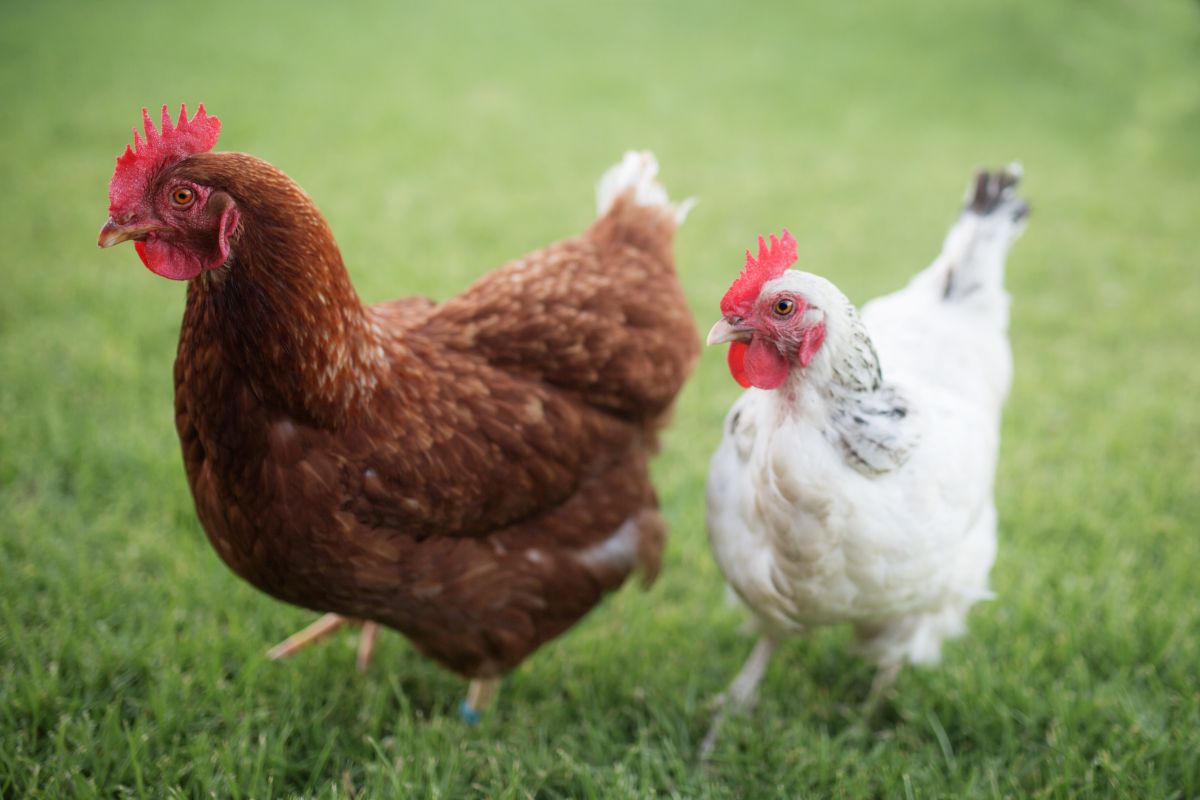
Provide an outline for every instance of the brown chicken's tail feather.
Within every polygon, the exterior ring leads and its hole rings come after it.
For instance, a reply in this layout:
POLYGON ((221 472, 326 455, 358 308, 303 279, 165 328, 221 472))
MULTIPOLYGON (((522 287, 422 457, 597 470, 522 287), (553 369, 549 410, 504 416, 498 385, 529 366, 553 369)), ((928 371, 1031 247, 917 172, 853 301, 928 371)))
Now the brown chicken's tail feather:
POLYGON ((662 559, 666 538, 666 522, 656 509, 647 508, 638 513, 636 520, 638 536, 635 567, 640 574, 640 585, 643 590, 649 589, 658 577, 662 564, 662 559))
POLYGON ((605 172, 596 187, 597 219, 590 231, 592 240, 605 248, 619 248, 630 246, 653 255, 658 263, 674 270, 672 247, 675 232, 696 202, 694 197, 675 204, 671 202, 665 189, 657 180, 658 162, 650 151, 629 151, 621 161, 605 172))
POLYGON ((605 172, 597 185, 596 192, 597 215, 602 218, 611 211, 619 198, 628 193, 632 195, 634 204, 640 206, 659 207, 668 212, 676 226, 683 223, 691 209, 698 202, 694 197, 672 204, 664 187, 656 178, 659 167, 655 156, 649 151, 628 151, 622 160, 605 172))
POLYGON ((574 554, 575 558, 609 590, 617 589, 633 572, 640 573, 642 589, 652 585, 660 570, 666 535, 666 523, 655 508, 647 507, 630 516, 610 536, 574 554))

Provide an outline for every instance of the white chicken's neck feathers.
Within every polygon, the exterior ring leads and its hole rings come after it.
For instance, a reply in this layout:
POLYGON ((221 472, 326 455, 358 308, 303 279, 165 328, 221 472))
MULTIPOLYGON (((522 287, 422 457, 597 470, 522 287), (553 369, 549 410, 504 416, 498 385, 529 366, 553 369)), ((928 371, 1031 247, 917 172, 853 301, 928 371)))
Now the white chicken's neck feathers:
POLYGON ((834 392, 856 396, 877 391, 883 386, 883 375, 879 359, 868 332, 853 304, 843 296, 840 312, 842 335, 833 342, 836 352, 831 348, 832 387, 834 392))
POLYGON ((896 386, 885 382, 884 372, 868 331, 855 307, 836 286, 824 278, 800 271, 789 271, 771 283, 769 290, 787 289, 803 296, 809 304, 806 314, 822 320, 826 328, 824 344, 807 368, 793 368, 784 386, 775 392, 778 401, 823 427, 826 437, 842 452, 847 464, 864 475, 873 476, 890 472, 904 464, 917 441, 916 427, 912 422, 909 404, 896 386))

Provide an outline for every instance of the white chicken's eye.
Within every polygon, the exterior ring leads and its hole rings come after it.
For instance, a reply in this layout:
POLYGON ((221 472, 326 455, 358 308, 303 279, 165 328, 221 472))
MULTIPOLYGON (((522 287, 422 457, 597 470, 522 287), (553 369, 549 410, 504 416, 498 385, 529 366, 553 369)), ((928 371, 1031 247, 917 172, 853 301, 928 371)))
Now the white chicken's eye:
POLYGON ((777 316, 785 317, 791 315, 795 309, 795 302, 789 298, 780 298, 774 305, 772 310, 777 316))
POLYGON ((195 196, 194 192, 190 189, 186 187, 178 187, 171 192, 171 201, 174 206, 178 208, 187 208, 194 202, 195 196))

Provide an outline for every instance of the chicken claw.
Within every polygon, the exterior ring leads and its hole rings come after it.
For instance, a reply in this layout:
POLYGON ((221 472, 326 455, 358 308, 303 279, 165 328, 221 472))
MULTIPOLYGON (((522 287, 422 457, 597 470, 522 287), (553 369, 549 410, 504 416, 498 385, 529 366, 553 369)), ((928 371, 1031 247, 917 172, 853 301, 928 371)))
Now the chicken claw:
POLYGON ((751 709, 757 700, 758 687, 765 675, 766 669, 772 655, 777 647, 777 641, 765 635, 760 637, 753 650, 739 673, 726 691, 716 697, 713 702, 715 711, 709 730, 702 743, 699 754, 701 762, 706 762, 710 758, 719 738, 720 732, 727 715, 743 713, 751 709))
POLYGON ((350 618, 330 613, 323 616, 309 626, 293 635, 274 647, 266 654, 270 660, 280 660, 291 656, 308 646, 328 636, 338 629, 347 625, 361 625, 362 629, 356 662, 357 668, 360 673, 366 672, 373 654, 378 635, 378 627, 377 623, 350 618))
POLYGON ((467 698, 459 705, 459 711, 462 718, 467 724, 473 726, 479 722, 483 713, 494 697, 500 683, 500 678, 473 679, 469 685, 467 698))
POLYGON ((863 715, 868 718, 873 717, 878 710, 888 690, 895 684, 903 665, 901 661, 894 661, 879 666, 873 680, 867 697, 862 706, 863 715))
POLYGON ((356 659, 356 669, 361 674, 365 674, 368 670, 373 655, 379 632, 379 624, 372 622, 364 622, 361 630, 356 659))

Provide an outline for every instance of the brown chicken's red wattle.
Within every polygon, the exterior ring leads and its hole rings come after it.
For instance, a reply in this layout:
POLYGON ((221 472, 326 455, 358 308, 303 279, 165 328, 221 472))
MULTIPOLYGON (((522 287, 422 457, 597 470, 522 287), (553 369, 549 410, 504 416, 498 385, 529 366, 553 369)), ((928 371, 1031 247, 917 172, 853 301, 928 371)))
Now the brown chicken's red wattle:
POLYGON ((178 247, 157 237, 135 242, 135 249, 145 266, 153 273, 172 280, 193 280, 206 269, 215 269, 226 263, 231 251, 229 237, 236 228, 240 217, 236 208, 231 203, 222 212, 214 251, 211 256, 205 257, 193 249, 178 247))

